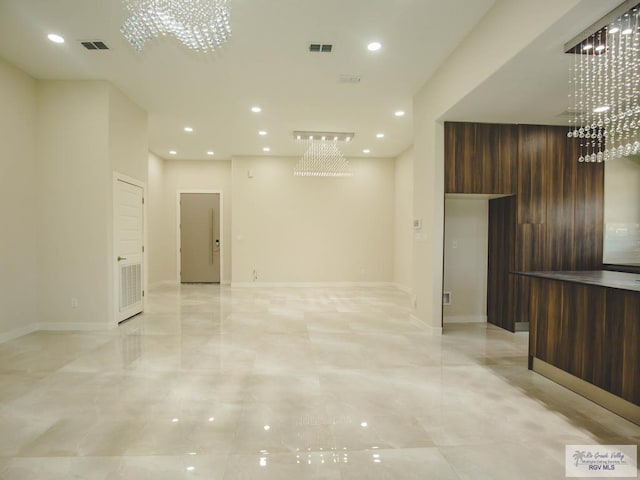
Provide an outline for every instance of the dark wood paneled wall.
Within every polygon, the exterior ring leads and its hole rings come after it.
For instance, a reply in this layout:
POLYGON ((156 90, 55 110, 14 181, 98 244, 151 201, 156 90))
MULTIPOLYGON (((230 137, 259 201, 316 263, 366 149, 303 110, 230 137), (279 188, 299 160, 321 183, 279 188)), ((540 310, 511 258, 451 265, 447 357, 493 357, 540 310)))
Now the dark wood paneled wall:
MULTIPOLYGON (((488 297, 488 318, 490 322, 514 332, 516 322, 528 322, 529 279, 508 273, 503 265, 509 265, 510 271, 563 270, 583 270, 600 269, 602 264, 603 215, 604 209, 604 164, 579 163, 575 142, 566 137, 566 128, 549 126, 504 125, 446 122, 445 127, 445 193, 492 194, 515 194, 514 220, 515 234, 511 240, 511 231, 504 233, 504 238, 514 243, 508 248, 503 246, 502 250, 508 259, 500 259, 498 254, 490 255, 489 272, 488 297), (500 297, 505 304, 501 306, 493 304, 500 297), (503 289, 502 296, 495 294, 503 289)), ((491 225, 491 218, 505 220, 495 211, 490 217, 490 239, 499 240, 501 225, 491 225)))
POLYGON ((609 288, 529 277, 530 299, 528 308, 534 328, 530 337, 530 356, 538 358, 639 406, 640 404, 640 377, 638 370, 640 363, 640 293, 609 288))

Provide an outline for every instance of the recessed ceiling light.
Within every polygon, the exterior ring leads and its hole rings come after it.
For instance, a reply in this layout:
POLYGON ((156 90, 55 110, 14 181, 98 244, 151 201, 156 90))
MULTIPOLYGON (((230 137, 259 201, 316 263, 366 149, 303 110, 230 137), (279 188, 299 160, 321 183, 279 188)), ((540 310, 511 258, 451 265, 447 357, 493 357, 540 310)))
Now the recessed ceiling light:
POLYGON ((194 471, 195 469, 195 467, 193 466, 190 466, 186 467, 186 470, 189 471, 194 471))
POLYGON ((264 147, 263 150, 265 152, 270 152, 270 148, 268 147, 264 147))
POLYGON ((267 134, 267 132, 263 130, 261 130, 257 133, 261 136, 266 136, 267 134))
POLYGON ((380 42, 375 41, 373 42, 372 42, 367 45, 367 49, 370 51, 376 51, 380 50, 381 46, 382 46, 380 42))
POLYGON ((605 45, 600 45, 595 48, 595 50, 598 52, 600 52, 606 49, 605 45))
POLYGON ((172 155, 176 155, 178 153, 174 150, 172 150, 168 152, 170 153, 168 154, 172 155))
POLYGON ((618 33, 620 29, 617 27, 613 27, 608 30, 608 33, 613 34, 618 33))
POLYGON ((405 112, 400 110, 398 111, 397 111, 393 114, 397 117, 403 117, 405 114, 405 112))
POLYGON ((608 111, 610 108, 609 106, 605 105, 594 108, 593 111, 595 113, 600 113, 608 111))
POLYGON ((193 128, 188 126, 186 126, 185 128, 184 126, 184 131, 188 133, 189 133, 193 132, 193 128))
POLYGON ((60 44, 65 42, 64 38, 62 36, 52 33, 48 35, 48 39, 53 42, 55 43, 59 43, 60 44))
POLYGON ((370 149, 364 149, 361 151, 365 154, 369 154, 371 152, 370 149))
POLYGON ((207 151, 207 155, 212 156, 214 155, 214 151, 207 151))
POLYGON ((634 31, 630 28, 628 28, 624 30, 621 33, 624 35, 628 35, 632 33, 634 31))
POLYGON ((251 111, 254 113, 260 113, 262 111, 261 107, 257 106, 253 106, 252 108, 251 106, 251 111))
POLYGON ((376 136, 376 138, 380 138, 378 139, 384 138, 385 134, 384 136, 384 133, 377 133, 376 136))
POLYGON ((592 44, 589 44, 585 45, 581 48, 585 51, 591 50, 593 47, 593 45, 592 44))

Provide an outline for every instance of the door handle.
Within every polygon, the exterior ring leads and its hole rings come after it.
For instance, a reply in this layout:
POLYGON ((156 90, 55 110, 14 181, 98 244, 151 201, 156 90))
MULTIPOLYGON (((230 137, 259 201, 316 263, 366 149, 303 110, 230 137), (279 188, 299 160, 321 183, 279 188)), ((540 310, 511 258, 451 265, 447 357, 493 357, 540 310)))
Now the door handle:
POLYGON ((118 256, 117 259, 118 261, 127 260, 127 258, 125 257, 118 256))
POLYGON ((218 246, 220 246, 220 240, 218 239, 215 240, 215 245, 218 246))

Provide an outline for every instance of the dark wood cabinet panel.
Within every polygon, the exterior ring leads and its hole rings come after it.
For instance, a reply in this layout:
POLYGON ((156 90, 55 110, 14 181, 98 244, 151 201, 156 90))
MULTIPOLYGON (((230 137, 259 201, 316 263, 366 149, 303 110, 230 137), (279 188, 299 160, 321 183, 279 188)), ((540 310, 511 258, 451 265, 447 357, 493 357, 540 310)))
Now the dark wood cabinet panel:
POLYGON ((597 377, 601 384, 595 383, 603 388, 630 401, 636 405, 640 405, 640 294, 633 295, 621 290, 610 289, 607 293, 607 305, 604 344, 605 357, 609 363, 609 369, 603 372, 597 377), (617 318, 621 321, 611 321, 617 318))
POLYGON ((553 174, 549 167, 551 163, 547 157, 547 127, 539 126, 520 126, 518 136, 518 179, 517 186, 518 204, 517 221, 521 224, 540 224, 546 222, 547 197, 546 192, 549 185, 549 177, 553 174))
POLYGON ((480 124, 446 122, 445 127, 445 189, 446 193, 493 194, 515 193, 514 215, 515 237, 499 231, 505 220, 490 209, 489 224, 490 243, 496 244, 509 259, 505 262, 499 255, 490 253, 487 315, 496 319, 496 324, 513 331, 517 322, 527 322, 528 313, 522 302, 528 302, 527 292, 522 291, 525 282, 509 275, 503 266, 508 263, 511 271, 556 270, 584 270, 601 268, 603 228, 604 184, 603 166, 598 164, 579 164, 575 142, 568 141, 565 127, 544 126, 480 124), (500 307, 495 303, 499 298, 506 304, 500 307), (505 320, 506 311, 516 317, 505 320), (493 294, 500 289, 505 289, 503 295, 493 294), (503 234, 502 244, 497 240, 503 234))
POLYGON ((496 194, 516 194, 517 156, 517 126, 464 123, 445 123, 445 193, 496 194))
POLYGON ((499 130, 499 142, 497 149, 498 167, 494 169, 493 186, 492 191, 487 193, 511 193, 515 194, 517 192, 518 158, 518 127, 515 125, 492 125, 493 128, 499 130))
POLYGON ((489 202, 488 261, 487 298, 487 316, 488 322, 509 330, 514 330, 514 317, 510 307, 514 303, 515 285, 509 273, 514 269, 514 258, 513 249, 515 245, 515 214, 516 202, 515 195, 491 200, 489 202))
POLYGON ((516 246, 515 271, 545 270, 545 251, 546 225, 542 224, 518 224, 516 231, 516 246))
POLYGON ((479 164, 476 160, 475 144, 476 126, 471 123, 456 123, 452 124, 447 124, 445 128, 445 154, 449 160, 445 164, 445 192, 450 193, 454 193, 459 190, 463 190, 467 193, 479 193, 474 188, 474 179, 478 174, 477 167, 479 164))
POLYGON ((530 299, 528 308, 530 313, 530 355, 546 362, 628 401, 640 406, 640 293, 610 288, 545 279, 527 277, 530 289, 530 299))

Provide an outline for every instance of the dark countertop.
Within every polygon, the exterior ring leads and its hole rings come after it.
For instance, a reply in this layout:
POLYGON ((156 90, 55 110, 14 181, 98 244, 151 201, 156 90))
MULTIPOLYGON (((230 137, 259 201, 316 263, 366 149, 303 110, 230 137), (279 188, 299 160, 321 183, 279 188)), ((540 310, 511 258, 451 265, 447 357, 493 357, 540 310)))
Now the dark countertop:
POLYGON ((518 274, 528 276, 591 285, 640 292, 640 274, 611 271, 599 270, 597 271, 544 271, 518 272, 518 274))

